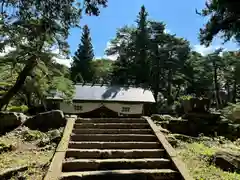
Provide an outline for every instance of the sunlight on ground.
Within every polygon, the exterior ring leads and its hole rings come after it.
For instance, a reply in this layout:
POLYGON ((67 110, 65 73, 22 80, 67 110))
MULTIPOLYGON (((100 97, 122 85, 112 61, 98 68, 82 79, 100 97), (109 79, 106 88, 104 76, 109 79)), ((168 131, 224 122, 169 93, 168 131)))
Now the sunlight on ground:
POLYGON ((199 180, 239 180, 240 178, 240 174, 227 172, 222 171, 221 169, 214 166, 209 163, 211 156, 221 147, 208 147, 202 143, 198 143, 194 142, 195 143, 184 143, 180 146, 182 147, 177 148, 177 151, 189 170, 192 175, 194 179, 199 180))

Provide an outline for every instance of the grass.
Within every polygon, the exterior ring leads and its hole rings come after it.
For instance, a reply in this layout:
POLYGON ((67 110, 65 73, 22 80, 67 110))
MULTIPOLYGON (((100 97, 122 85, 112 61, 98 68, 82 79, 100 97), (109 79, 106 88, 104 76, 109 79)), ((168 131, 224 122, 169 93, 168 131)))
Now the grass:
POLYGON ((222 148, 222 146, 215 146, 215 145, 211 147, 205 145, 204 143, 200 142, 187 143, 183 142, 181 146, 177 148, 177 151, 180 157, 184 162, 189 170, 194 179, 199 180, 239 180, 240 178, 240 174, 235 173, 225 172, 219 168, 215 167, 215 166, 210 164, 209 161, 211 156, 220 148, 222 148))

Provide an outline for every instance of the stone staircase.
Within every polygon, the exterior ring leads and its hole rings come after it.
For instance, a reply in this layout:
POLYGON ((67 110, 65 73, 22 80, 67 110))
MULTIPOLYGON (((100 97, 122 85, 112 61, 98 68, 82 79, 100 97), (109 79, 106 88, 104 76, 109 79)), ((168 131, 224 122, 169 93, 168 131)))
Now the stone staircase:
MULTIPOLYGON (((61 166, 61 172, 60 179, 65 180, 137 180, 172 180, 191 179, 186 172, 177 166, 179 165, 178 161, 173 159, 174 157, 170 157, 174 154, 165 149, 169 146, 163 145, 153 127, 153 123, 144 118, 135 119, 133 118, 123 119, 78 119, 73 123, 69 141, 64 154, 61 166)), ((60 167, 56 161, 52 168, 52 170, 55 165, 60 167)), ((55 178, 45 178, 45 180, 51 180, 55 178)))

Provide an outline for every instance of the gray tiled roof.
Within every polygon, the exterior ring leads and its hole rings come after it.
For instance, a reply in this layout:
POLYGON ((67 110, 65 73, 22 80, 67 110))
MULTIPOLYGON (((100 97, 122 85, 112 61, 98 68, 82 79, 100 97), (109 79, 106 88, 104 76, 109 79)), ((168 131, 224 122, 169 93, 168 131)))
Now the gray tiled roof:
MULTIPOLYGON (((136 102, 155 102, 155 100, 151 91, 150 90, 146 90, 141 88, 127 87, 114 86, 98 85, 90 86, 92 85, 75 85, 76 89, 75 90, 74 100, 80 100, 101 101, 115 101, 136 102)), ((57 99, 59 98, 55 96, 53 99, 57 99)))

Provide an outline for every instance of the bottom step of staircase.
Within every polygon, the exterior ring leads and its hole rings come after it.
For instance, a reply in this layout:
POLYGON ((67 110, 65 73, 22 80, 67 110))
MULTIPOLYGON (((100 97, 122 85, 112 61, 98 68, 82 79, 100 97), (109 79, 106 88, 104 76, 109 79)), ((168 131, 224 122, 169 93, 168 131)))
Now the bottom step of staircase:
POLYGON ((121 170, 101 171, 95 171, 75 172, 63 173, 60 179, 63 180, 171 180, 182 179, 179 176, 178 172, 168 169, 156 169, 152 170, 146 169, 138 169, 134 170, 121 170))

